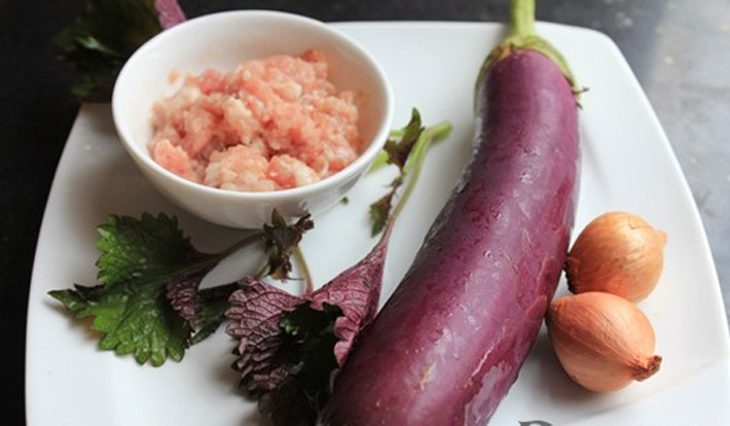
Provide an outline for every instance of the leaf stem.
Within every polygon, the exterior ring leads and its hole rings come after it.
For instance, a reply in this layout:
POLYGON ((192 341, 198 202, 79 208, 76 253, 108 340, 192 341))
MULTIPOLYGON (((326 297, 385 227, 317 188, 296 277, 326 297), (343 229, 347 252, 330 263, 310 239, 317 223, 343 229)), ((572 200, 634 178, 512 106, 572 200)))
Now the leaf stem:
POLYGON ((426 153, 433 141, 442 139, 448 136, 452 129, 452 125, 448 121, 444 121, 427 128, 422 132, 413 148, 413 152, 408 159, 404 168, 404 174, 408 181, 405 189, 391 215, 390 220, 395 221, 401 212, 410 197, 411 194, 414 189, 422 168, 426 153))
POLYGON ((392 139, 398 139, 402 137, 405 133, 406 132, 402 129, 394 129, 390 131, 389 137, 392 139))
POLYGON ((297 245, 294 250, 293 254, 294 258, 298 265, 301 274, 305 284, 304 291, 305 296, 313 291, 313 282, 312 277, 305 258, 301 248, 297 245))
MULTIPOLYGON (((371 173, 378 170, 384 166, 388 163, 388 153, 384 150, 380 150, 375 159, 371 165, 367 173, 371 173)), ((404 129, 393 129, 390 133, 388 138, 394 140, 400 140, 405 133, 404 129)))
POLYGON ((267 251, 266 258, 266 259, 258 270, 254 276, 257 279, 261 279, 265 277, 269 272, 269 266, 268 257, 269 255, 267 251))
POLYGON ((263 235, 263 231, 255 231, 250 233, 242 239, 225 250, 218 255, 218 258, 222 260, 224 258, 234 253, 240 249, 260 239, 263 235))

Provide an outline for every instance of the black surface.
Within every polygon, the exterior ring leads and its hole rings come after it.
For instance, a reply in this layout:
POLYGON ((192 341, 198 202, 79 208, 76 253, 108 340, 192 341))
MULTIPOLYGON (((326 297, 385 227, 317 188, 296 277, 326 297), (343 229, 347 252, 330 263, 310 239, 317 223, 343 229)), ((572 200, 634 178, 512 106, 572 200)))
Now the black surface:
POLYGON ((71 76, 70 70, 56 62, 48 40, 76 14, 80 1, 1 1, 0 8, 0 122, 0 226, 0 345, 3 360, 0 386, 3 390, 1 417, 0 423, 7 425, 24 425, 24 402, 23 393, 25 330, 27 297, 36 241, 46 199, 56 166, 78 106, 68 95, 68 87, 71 76))
MULTIPOLYGON (((35 244, 46 199, 60 154, 79 105, 68 93, 73 71, 55 60, 49 40, 83 8, 82 0, 51 0, 15 1, 0 0, 0 111, 2 136, 0 146, 0 298, 1 308, 0 337, 3 361, 0 385, 4 391, 1 425, 19 425, 24 423, 23 387, 26 304, 35 244)), ((615 40, 629 60, 665 125, 679 157, 695 193, 701 193, 701 209, 716 255, 727 259, 730 253, 725 242, 730 235, 730 228, 718 210, 730 192, 730 172, 726 165, 730 150, 719 144, 726 135, 727 124, 718 120, 728 116, 728 60, 727 49, 713 49, 711 58, 702 52, 729 38, 728 0, 689 1, 646 0, 639 2, 621 1, 542 0, 538 4, 539 19, 595 28, 606 32, 615 40), (692 77, 704 85, 676 85, 665 76, 692 77), (704 119, 699 128, 716 130, 698 133, 694 122, 683 119, 690 114, 704 119), (705 153, 712 160, 707 167, 693 169, 705 153), (684 145, 686 139, 696 140, 693 146, 684 145), (720 148, 703 151, 703 146, 720 148)), ((254 1, 202 0, 181 2, 189 17, 215 11, 245 8, 262 8, 290 11, 329 21, 366 20, 449 20, 500 21, 507 16, 507 0, 429 0, 354 1, 290 0, 254 1)), ((721 279, 728 267, 726 262, 720 262, 721 279)))

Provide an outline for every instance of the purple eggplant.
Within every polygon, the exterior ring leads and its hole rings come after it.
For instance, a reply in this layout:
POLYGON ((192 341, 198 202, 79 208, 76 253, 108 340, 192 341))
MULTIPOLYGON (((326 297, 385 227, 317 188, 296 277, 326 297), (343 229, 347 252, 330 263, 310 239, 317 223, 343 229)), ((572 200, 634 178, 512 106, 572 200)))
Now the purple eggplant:
POLYGON ((476 88, 476 128, 472 161, 457 188, 433 225, 405 278, 369 327, 362 332, 334 384, 333 393, 320 418, 322 424, 358 426, 375 425, 485 425, 514 381, 537 335, 559 279, 569 241, 577 198, 579 165, 578 110, 572 75, 559 53, 549 43, 534 34, 534 0, 512 0, 511 33, 487 58, 476 88))

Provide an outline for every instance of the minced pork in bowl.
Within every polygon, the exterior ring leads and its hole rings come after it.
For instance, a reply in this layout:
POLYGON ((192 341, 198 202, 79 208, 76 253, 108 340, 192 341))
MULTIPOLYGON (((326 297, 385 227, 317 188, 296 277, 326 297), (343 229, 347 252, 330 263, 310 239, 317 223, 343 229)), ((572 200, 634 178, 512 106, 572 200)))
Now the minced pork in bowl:
POLYGON ((335 205, 363 176, 386 140, 392 119, 392 93, 382 69, 370 55, 352 40, 323 23, 301 16, 269 11, 236 11, 209 15, 180 24, 151 39, 132 55, 119 74, 112 99, 114 122, 123 145, 152 184, 170 200, 199 217, 218 224, 241 228, 258 228, 268 221, 274 208, 290 219, 305 213, 317 214, 335 205), (300 80, 302 72, 316 77, 300 80), (241 117, 250 117, 249 123, 237 122, 241 117), (298 112, 310 118, 290 117, 298 112), (302 128, 281 128, 301 124, 302 128), (266 96, 272 89, 277 95, 266 96))

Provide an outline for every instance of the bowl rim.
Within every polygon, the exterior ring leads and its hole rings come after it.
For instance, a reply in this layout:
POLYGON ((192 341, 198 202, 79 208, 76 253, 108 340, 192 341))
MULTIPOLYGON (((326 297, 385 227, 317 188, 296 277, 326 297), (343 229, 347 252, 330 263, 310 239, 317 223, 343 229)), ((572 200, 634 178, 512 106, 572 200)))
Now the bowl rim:
POLYGON ((324 22, 297 14, 268 10, 251 9, 247 10, 224 11, 205 15, 188 20, 163 31, 148 40, 129 57, 118 74, 113 90, 111 103, 113 120, 119 138, 128 153, 145 167, 163 178, 189 190, 202 192, 212 196, 220 196, 246 200, 259 199, 268 201, 287 198, 304 197, 336 187, 343 181, 357 174, 364 167, 371 163, 386 143, 394 113, 392 88, 386 74, 378 61, 365 48, 348 36, 324 22), (377 80, 383 88, 385 113, 367 149, 358 155, 356 159, 341 170, 316 182, 302 186, 272 191, 247 191, 216 188, 188 180, 173 173, 154 161, 149 153, 143 154, 145 146, 139 146, 131 142, 132 138, 123 123, 120 102, 117 94, 126 77, 145 53, 151 49, 182 32, 223 20, 261 18, 286 20, 310 26, 340 40, 351 51, 361 56, 373 68, 377 80))

